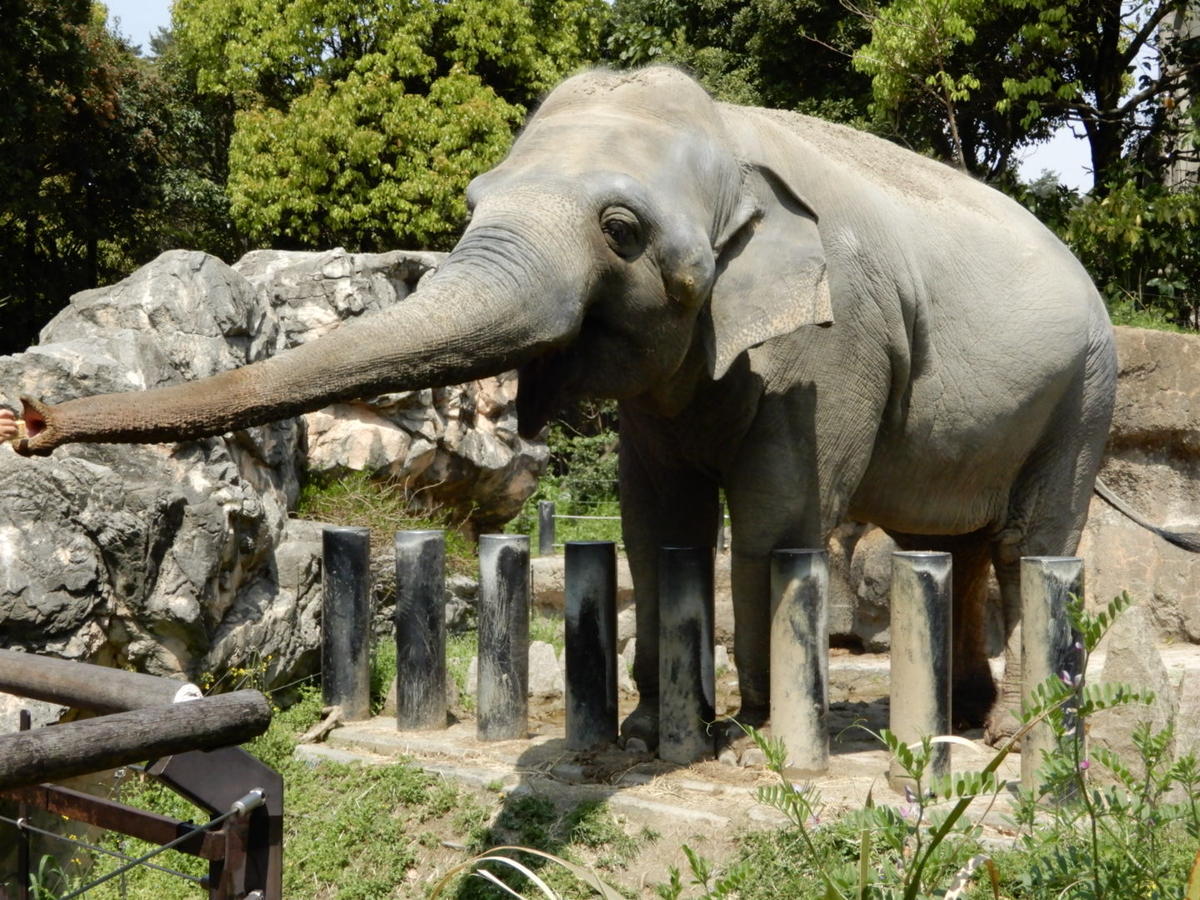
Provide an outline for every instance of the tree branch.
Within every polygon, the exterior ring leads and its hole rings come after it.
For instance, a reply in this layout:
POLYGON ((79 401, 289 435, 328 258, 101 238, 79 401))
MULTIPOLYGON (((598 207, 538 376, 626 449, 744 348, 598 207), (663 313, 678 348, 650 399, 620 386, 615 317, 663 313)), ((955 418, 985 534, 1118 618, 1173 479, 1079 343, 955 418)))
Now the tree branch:
POLYGON ((1165 1, 1149 18, 1139 31, 1131 40, 1124 53, 1120 54, 1119 59, 1123 67, 1129 66, 1140 51, 1157 29, 1159 25, 1174 9, 1171 3, 1165 1))

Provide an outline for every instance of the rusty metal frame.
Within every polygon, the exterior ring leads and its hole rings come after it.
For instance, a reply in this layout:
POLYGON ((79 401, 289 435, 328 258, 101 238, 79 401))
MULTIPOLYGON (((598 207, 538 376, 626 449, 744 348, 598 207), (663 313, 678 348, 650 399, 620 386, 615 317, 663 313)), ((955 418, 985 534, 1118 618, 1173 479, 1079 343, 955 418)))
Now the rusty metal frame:
MULTIPOLYGON (((209 874, 205 880, 210 900, 237 900, 243 898, 282 900, 283 779, 278 773, 238 747, 207 751, 194 751, 160 759, 147 768, 147 773, 199 807, 214 815, 226 812, 253 787, 265 792, 265 803, 247 814, 229 817, 218 830, 208 831, 199 826, 57 785, 45 784, 1 791, 0 796, 18 802, 24 809, 32 807, 162 846, 194 832, 174 848, 209 861, 209 874)), ((24 877, 18 889, 21 900, 28 896, 28 857, 25 852, 22 867, 24 877)))

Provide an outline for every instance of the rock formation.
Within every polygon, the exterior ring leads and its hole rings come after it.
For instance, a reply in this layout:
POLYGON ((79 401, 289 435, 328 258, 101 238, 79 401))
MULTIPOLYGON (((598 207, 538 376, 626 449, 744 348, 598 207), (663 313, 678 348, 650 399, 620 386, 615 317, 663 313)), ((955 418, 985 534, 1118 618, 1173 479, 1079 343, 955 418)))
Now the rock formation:
MULTIPOLYGON (((513 375, 454 388, 396 394, 331 407, 294 420, 200 441, 142 446, 74 445, 43 459, 22 459, 0 447, 0 645, 171 675, 229 680, 236 669, 270 688, 312 673, 317 663, 320 535, 316 524, 289 519, 304 469, 359 468, 395 475, 429 505, 449 506, 485 529, 506 520, 518 510, 546 462, 546 449, 516 436, 513 375)), ((170 251, 116 285, 78 294, 26 353, 0 358, 0 402, 13 407, 24 393, 55 402, 84 394, 145 388, 207 375, 261 359, 335 328, 341 320, 403 300, 440 257, 421 253, 351 254, 336 250, 322 253, 253 252, 232 267, 201 253, 170 251)))

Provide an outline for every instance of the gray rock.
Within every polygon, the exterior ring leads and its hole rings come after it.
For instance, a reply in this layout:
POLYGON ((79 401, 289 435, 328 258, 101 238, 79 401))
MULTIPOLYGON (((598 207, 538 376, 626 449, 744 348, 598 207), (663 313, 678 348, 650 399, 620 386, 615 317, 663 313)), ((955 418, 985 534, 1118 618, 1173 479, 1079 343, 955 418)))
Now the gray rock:
POLYGON ((622 652, 627 644, 636 638, 636 609, 632 604, 618 611, 617 620, 617 644, 618 652, 622 652))
POLYGON ((636 650, 636 638, 631 638, 626 643, 618 659, 617 673, 618 677, 618 691, 627 695, 636 694, 636 686, 632 677, 633 660, 636 650))
POLYGON ((449 631, 461 631, 471 626, 474 620, 478 595, 478 580, 469 576, 458 574, 449 574, 446 579, 446 626, 449 631))
POLYGON ((563 673, 552 645, 544 641, 532 641, 529 646, 528 693, 532 696, 549 698, 560 697, 564 692, 564 684, 563 673))
POLYGON ((1124 683, 1143 691, 1153 691, 1155 696, 1153 703, 1124 705, 1096 713, 1090 720, 1088 733, 1090 744, 1110 749, 1137 774, 1139 755, 1132 741, 1132 733, 1142 723, 1148 724, 1153 731, 1160 731, 1169 726, 1175 717, 1176 693, 1156 645, 1156 630, 1148 610, 1143 605, 1135 605, 1122 613, 1105 638, 1100 649, 1105 654, 1099 682, 1124 683))
MULTIPOLYGON (((565 608, 565 558, 561 555, 548 556, 536 556, 531 559, 531 593, 534 609, 546 615, 563 616, 565 608)), ((632 615, 633 593, 632 577, 624 555, 619 555, 617 561, 617 607, 619 615, 632 615)))
POLYGON ((714 671, 719 674, 723 674, 731 669, 731 659, 728 650, 724 644, 717 643, 714 649, 714 671))
POLYGON ((465 692, 470 696, 476 696, 478 692, 478 656, 474 656, 469 662, 465 676, 465 692))
MULTIPOLYGON (((513 375, 465 386, 387 395, 314 413, 308 420, 293 420, 199 441, 142 446, 72 445, 44 459, 22 459, 0 446, 0 642, 7 646, 228 685, 231 670, 247 670, 250 685, 268 688, 291 683, 316 670, 319 635, 320 525, 289 521, 304 467, 358 466, 395 475, 429 504, 474 511, 477 528, 504 521, 518 509, 545 463, 546 449, 516 436, 513 375)), ((264 358, 333 329, 344 319, 401 302, 441 257, 432 253, 351 254, 336 250, 323 253, 255 252, 231 267, 203 253, 170 251, 116 285, 81 293, 42 332, 40 345, 0 360, 0 403, 15 407, 21 394, 57 401, 100 392, 150 388, 212 374, 264 358)), ((470 610, 466 588, 448 600, 448 614, 457 626, 470 610)), ((386 561, 375 569, 377 585, 391 585, 391 563, 386 561)), ((390 635, 390 608, 378 597, 382 632, 390 635)))
MULTIPOLYGON (((205 671, 219 677, 232 666, 253 669, 258 683, 269 687, 302 675, 305 663, 290 653, 270 658, 276 647, 270 640, 245 640, 245 622, 260 619, 267 631, 282 625, 280 606, 298 606, 279 585, 275 551, 286 531, 288 506, 297 489, 295 462, 300 435, 294 421, 217 438, 170 445, 73 445, 45 459, 22 459, 0 447, 0 543, 11 561, 0 578, 0 615, 5 645, 82 660, 125 665, 149 672, 198 679, 205 671)), ((26 393, 54 401, 75 395, 153 386, 210 374, 267 356, 278 346, 278 323, 249 283, 218 260, 200 253, 169 252, 116 286, 75 295, 71 306, 42 331, 43 344, 20 355, 0 358, 0 398, 10 404, 26 393)))

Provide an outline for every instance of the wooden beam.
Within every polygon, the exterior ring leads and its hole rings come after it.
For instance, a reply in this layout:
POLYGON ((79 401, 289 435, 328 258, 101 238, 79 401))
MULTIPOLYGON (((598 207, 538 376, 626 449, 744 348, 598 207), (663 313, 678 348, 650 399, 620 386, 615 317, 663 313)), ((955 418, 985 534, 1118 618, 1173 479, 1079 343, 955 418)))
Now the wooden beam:
POLYGON ((0 691, 51 703, 103 713, 119 712, 149 706, 171 703, 182 688, 188 687, 187 682, 108 667, 9 650, 0 650, 0 691))
POLYGON ((148 707, 71 723, 0 736, 0 790, 90 773, 172 754, 195 750, 205 750, 239 744, 265 731, 271 720, 271 707, 259 691, 240 691, 191 701, 148 707))

